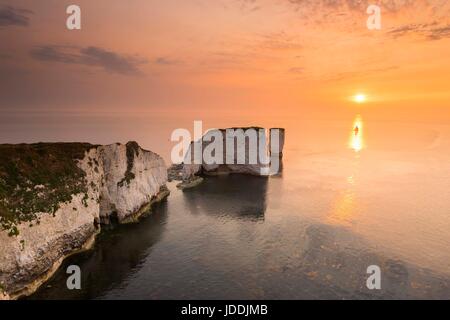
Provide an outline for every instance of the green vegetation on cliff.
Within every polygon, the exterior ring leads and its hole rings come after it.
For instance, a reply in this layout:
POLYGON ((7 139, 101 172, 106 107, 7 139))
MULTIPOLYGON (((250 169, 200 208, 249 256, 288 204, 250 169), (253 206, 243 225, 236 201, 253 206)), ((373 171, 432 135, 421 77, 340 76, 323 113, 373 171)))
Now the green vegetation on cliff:
POLYGON ((87 188, 84 171, 77 166, 77 160, 83 159, 86 152, 95 146, 85 143, 36 143, 38 144, 0 145, 0 229, 7 230, 10 236, 18 235, 17 225, 22 222, 39 223, 39 219, 35 214, 41 212, 48 212, 54 214, 62 203, 71 201, 73 195, 83 193, 87 196, 87 188))

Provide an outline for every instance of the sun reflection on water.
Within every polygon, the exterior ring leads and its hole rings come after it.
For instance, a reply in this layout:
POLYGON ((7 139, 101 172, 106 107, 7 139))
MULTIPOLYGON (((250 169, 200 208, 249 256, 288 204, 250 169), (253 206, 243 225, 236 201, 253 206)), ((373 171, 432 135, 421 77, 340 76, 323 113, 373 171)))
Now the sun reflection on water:
MULTIPOLYGON (((330 212, 327 217, 327 222, 336 225, 351 226, 353 223, 358 212, 357 208, 359 204, 358 197, 358 180, 360 169, 360 158, 359 155, 348 162, 350 173, 346 178, 346 182, 343 188, 336 198, 330 212)), ((365 148, 363 136, 363 120, 359 114, 354 120, 349 139, 349 148, 358 153, 364 148, 365 148)))
POLYGON ((356 152, 360 152, 364 147, 363 134, 363 122, 361 116, 358 115, 353 124, 353 126, 349 143, 350 148, 352 149, 356 152))

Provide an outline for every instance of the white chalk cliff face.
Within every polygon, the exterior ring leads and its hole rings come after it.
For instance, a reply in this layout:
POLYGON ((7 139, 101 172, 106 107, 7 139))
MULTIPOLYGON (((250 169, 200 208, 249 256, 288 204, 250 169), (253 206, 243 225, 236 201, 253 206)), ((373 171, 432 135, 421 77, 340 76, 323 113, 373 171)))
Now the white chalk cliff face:
POLYGON ((73 195, 70 202, 61 203, 58 210, 54 214, 46 212, 36 213, 40 222, 31 226, 27 223, 20 223, 17 227, 19 232, 18 236, 11 236, 5 231, 0 231, 0 299, 15 298, 32 293, 55 272, 65 257, 89 247, 93 244, 96 235, 100 230, 100 221, 106 223, 113 219, 120 223, 134 222, 154 202, 162 199, 169 194, 165 185, 167 178, 167 170, 163 159, 155 153, 141 149, 134 141, 126 145, 116 144, 105 146, 94 146, 86 152, 84 159, 78 161, 78 165, 85 173, 87 192, 73 195))
POLYGON ((136 144, 134 146, 125 146, 116 144, 104 147, 99 147, 98 150, 100 160, 103 165, 104 176, 103 183, 100 187, 100 218, 103 223, 107 223, 111 217, 117 218, 119 223, 124 223, 132 221, 135 215, 140 213, 139 212, 157 196, 167 181, 167 169, 163 159, 158 155, 152 152, 143 150, 136 144))

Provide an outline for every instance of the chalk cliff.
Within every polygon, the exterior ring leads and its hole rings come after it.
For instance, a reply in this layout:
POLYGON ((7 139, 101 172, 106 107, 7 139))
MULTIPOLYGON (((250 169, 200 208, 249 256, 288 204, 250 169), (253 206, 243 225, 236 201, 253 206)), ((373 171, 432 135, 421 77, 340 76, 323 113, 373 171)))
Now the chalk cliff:
POLYGON ((144 150, 135 142, 130 142, 125 145, 117 144, 98 146, 87 144, 45 144, 23 145, 0 145, 0 299, 15 298, 31 294, 53 274, 67 256, 90 247, 101 227, 99 223, 109 223, 113 221, 120 223, 127 223, 135 221, 150 208, 151 204, 166 197, 169 193, 165 185, 167 178, 167 170, 163 159, 153 152, 144 150))

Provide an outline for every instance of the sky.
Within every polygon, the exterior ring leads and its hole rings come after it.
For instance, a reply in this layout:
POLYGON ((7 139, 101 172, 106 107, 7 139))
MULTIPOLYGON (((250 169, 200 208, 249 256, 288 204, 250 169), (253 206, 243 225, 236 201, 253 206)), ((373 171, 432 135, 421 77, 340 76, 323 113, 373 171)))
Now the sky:
POLYGON ((252 120, 272 126, 283 126, 285 121, 309 118, 341 119, 347 117, 364 108, 367 118, 450 124, 450 1, 444 0, 335 0, 168 0, 164 1, 148 0, 71 0, 0 0, 0 142, 26 142, 40 140, 82 139, 102 142, 139 137, 129 126, 156 132, 163 122, 177 127, 189 125, 192 120, 210 119, 212 123, 253 125, 252 120), (75 3, 81 7, 82 30, 67 30, 66 25, 66 7, 75 3), (382 30, 368 30, 366 10, 370 3, 381 7, 382 30), (350 97, 363 92, 368 99, 363 105, 354 103, 350 97), (109 127, 105 122, 117 123, 109 127))

